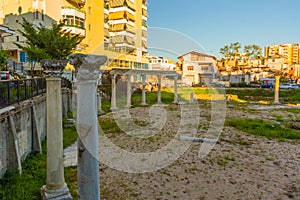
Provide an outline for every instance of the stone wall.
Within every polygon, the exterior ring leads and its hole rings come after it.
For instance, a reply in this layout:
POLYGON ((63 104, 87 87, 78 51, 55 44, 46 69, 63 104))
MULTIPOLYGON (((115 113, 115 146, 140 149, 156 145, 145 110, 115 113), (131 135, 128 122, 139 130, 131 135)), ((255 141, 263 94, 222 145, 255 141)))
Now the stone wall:
MULTIPOLYGON (((18 105, 11 106, 0 110, 0 178, 8 170, 12 170, 18 167, 21 173, 21 161, 25 159, 27 155, 34 151, 41 152, 41 141, 45 140, 46 134, 46 99, 45 95, 43 96, 38 96, 33 99, 29 100, 23 102, 18 105)), ((71 91, 67 90, 63 90, 62 95, 63 118, 67 116, 68 111, 71 111, 72 105, 72 95, 71 91)))

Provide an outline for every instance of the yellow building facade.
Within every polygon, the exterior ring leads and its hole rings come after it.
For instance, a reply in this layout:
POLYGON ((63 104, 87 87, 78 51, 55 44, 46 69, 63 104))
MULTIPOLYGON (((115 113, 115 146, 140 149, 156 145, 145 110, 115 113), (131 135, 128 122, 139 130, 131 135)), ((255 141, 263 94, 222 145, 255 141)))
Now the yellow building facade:
POLYGON ((265 47, 265 58, 270 59, 284 58, 283 59, 283 64, 299 64, 300 62, 300 44, 296 44, 295 43, 291 44, 280 44, 276 45, 268 46, 265 47))
MULTIPOLYGON (((147 52, 147 4, 146 0, 96 0, 92 1, 78 0, 54 0, 50 1, 40 0, 0 0, 0 23, 15 30, 20 29, 19 21, 24 17, 35 24, 41 23, 48 27, 54 22, 64 21, 66 29, 71 30, 72 33, 81 35, 84 39, 76 50, 77 52, 91 54, 107 55, 109 59, 107 66, 112 67, 141 68, 147 68, 148 64, 148 60, 145 56, 147 52)), ((22 57, 18 49, 13 44, 13 42, 22 42, 25 40, 20 35, 16 34, 10 38, 6 38, 3 45, 5 50, 14 52, 13 60, 17 62, 23 62, 22 57)))

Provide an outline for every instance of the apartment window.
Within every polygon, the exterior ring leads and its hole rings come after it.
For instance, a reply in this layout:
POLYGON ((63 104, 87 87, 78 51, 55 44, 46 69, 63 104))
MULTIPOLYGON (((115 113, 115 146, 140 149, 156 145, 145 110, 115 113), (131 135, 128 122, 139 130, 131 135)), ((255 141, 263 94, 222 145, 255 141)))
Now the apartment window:
POLYGON ((88 12, 91 16, 92 10, 92 8, 90 7, 88 7, 88 12))
POLYGON ((66 25, 79 27, 83 29, 85 28, 85 23, 83 18, 81 18, 71 15, 64 15, 63 18, 63 20, 66 25))
POLYGON ((18 43, 19 39, 19 36, 16 36, 16 40, 18 43))
POLYGON ((92 29, 92 25, 90 23, 89 25, 89 31, 93 30, 92 29))
POLYGON ((38 20, 39 16, 39 14, 38 10, 35 10, 33 13, 33 20, 38 20))

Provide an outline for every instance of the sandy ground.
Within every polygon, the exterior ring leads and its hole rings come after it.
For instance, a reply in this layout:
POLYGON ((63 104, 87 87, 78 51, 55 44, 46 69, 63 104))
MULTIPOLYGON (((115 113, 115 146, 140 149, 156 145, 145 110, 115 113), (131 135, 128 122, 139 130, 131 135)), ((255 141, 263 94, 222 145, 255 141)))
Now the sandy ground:
MULTIPOLYGON (((199 158, 198 153, 202 143, 194 142, 186 152, 178 159, 166 167, 148 173, 129 173, 116 170, 100 163, 101 199, 113 200, 126 199, 147 199, 151 200, 188 199, 194 200, 203 199, 213 200, 218 199, 268 199, 272 200, 287 199, 300 199, 300 141, 290 141, 281 142, 261 137, 253 136, 224 125, 220 138, 210 153, 205 158, 199 158)), ((152 152, 165 146, 174 138, 178 129, 181 116, 179 106, 172 105, 165 108, 167 112, 167 119, 161 134, 144 139, 132 137, 124 133, 106 133, 107 137, 116 145, 131 152, 152 152)), ((284 121, 297 119, 300 114, 289 112, 285 109, 261 110, 254 110, 238 104, 226 109, 226 118, 260 118, 277 123, 276 117, 281 116, 284 121)), ((200 122, 198 132, 198 137, 203 137, 209 128, 211 118, 210 105, 200 105, 200 122)), ((134 108, 129 111, 136 124, 145 126, 149 125, 149 108, 134 108)), ((65 150, 65 165, 76 165, 76 157, 75 146, 65 150)), ((111 113, 100 117, 100 120, 108 120, 114 117, 111 113)))

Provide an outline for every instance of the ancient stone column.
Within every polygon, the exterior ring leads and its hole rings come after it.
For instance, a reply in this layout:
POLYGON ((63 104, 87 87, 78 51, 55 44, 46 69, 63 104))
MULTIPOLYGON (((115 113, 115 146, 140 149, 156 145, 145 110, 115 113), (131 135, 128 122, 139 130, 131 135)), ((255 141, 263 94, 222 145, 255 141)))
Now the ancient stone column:
POLYGON ((98 116, 103 115, 106 113, 102 110, 102 108, 101 95, 98 93, 97 94, 97 104, 98 116))
POLYGON ((131 108, 131 74, 127 74, 126 76, 127 82, 127 103, 125 107, 126 108, 131 108))
POLYGON ((194 92, 190 93, 190 104, 194 104, 195 103, 194 100, 194 93, 192 93, 194 92))
POLYGON ((162 76, 160 75, 158 75, 158 88, 157 99, 157 103, 159 104, 163 103, 161 101, 161 80, 162 76))
POLYGON ((118 110, 117 106, 116 105, 116 74, 111 74, 112 86, 111 102, 111 107, 110 109, 111 111, 118 110))
POLYGON ((146 99, 146 75, 142 74, 144 75, 140 75, 142 76, 142 101, 141 105, 143 106, 147 106, 146 99))
POLYGON ((275 76, 275 88, 274 93, 275 95, 274 100, 274 104, 280 104, 279 99, 279 88, 280 80, 280 76, 275 76))
POLYGON ((63 199, 72 199, 67 186, 65 182, 64 175, 63 152, 62 110, 61 82, 61 75, 63 70, 67 63, 67 61, 51 60, 42 60, 41 64, 44 70, 44 73, 49 76, 46 79, 46 96, 47 100, 46 104, 47 108, 47 147, 47 177, 46 184, 41 189, 42 199, 46 200, 50 199, 54 199, 58 200, 63 199))
POLYGON ((78 141, 77 139, 78 147, 78 164, 77 168, 78 174, 78 193, 79 199, 85 200, 100 199, 100 185, 98 153, 98 129, 97 106, 97 82, 100 72, 100 66, 106 62, 107 58, 106 56, 89 55, 81 54, 73 54, 69 56, 70 61, 76 68, 81 67, 78 71, 77 78, 77 123, 78 141))
POLYGON ((174 78, 174 104, 178 104, 178 77, 177 74, 174 78))

